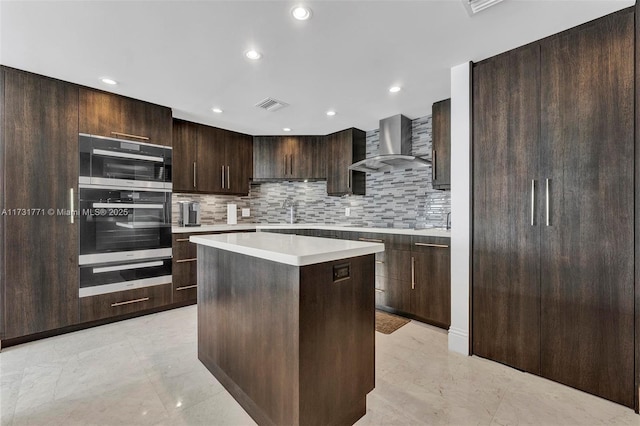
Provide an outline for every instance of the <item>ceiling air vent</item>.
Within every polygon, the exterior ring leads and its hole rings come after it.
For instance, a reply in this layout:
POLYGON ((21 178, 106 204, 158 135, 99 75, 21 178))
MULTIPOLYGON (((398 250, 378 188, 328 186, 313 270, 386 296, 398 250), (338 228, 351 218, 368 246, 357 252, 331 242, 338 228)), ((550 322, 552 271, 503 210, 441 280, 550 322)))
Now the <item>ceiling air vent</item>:
POLYGON ((471 16, 503 1, 504 0, 462 0, 463 4, 464 4, 467 11, 471 16))
POLYGON ((269 97, 261 101, 256 104, 255 106, 263 109, 269 111, 276 111, 290 105, 286 103, 269 97))

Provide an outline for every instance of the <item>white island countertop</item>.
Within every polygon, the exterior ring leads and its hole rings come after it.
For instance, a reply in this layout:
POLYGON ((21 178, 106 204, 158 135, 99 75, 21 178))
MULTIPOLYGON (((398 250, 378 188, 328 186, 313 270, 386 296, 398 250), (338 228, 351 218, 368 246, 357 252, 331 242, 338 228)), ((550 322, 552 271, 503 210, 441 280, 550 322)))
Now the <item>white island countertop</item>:
POLYGON ((227 225, 223 224, 217 225, 203 225, 199 227, 180 227, 174 226, 171 233, 195 233, 218 232, 232 232, 256 230, 283 229, 305 229, 328 230, 344 231, 378 233, 432 237, 450 237, 452 231, 439 228, 418 229, 394 228, 376 228, 352 226, 346 225, 306 224, 247 224, 227 225))
POLYGON ((384 244, 294 235, 260 232, 247 232, 212 235, 193 235, 188 239, 194 243, 281 263, 297 266, 303 266, 371 254, 384 251, 384 244))

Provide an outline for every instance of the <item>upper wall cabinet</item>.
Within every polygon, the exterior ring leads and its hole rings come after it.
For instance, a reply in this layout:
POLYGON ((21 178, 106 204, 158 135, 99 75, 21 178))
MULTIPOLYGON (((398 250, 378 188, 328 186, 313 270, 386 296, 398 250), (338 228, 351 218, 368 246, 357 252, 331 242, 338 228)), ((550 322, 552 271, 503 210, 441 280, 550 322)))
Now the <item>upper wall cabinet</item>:
POLYGON ((252 136, 208 126, 175 119, 173 126, 173 188, 174 192, 247 195, 249 190, 249 183, 253 169, 252 136))
POLYGON ((366 174, 362 172, 351 171, 347 168, 353 163, 364 159, 366 155, 366 135, 364 131, 353 128, 341 131, 326 136, 327 152, 327 191, 328 195, 342 196, 348 194, 361 195, 365 195, 366 179, 366 174))
POLYGON ((254 181, 286 180, 321 180, 327 178, 327 154, 323 137, 313 136, 293 136, 289 137, 277 136, 259 136, 253 138, 253 160, 254 164, 253 175, 254 181))
POLYGON ((134 99, 110 93, 86 88, 80 88, 79 99, 79 132, 161 145, 171 146, 172 113, 170 108, 165 107, 134 99))
POLYGON ((433 132, 432 141, 432 185, 434 189, 443 190, 450 190, 450 174, 451 166, 450 162, 451 130, 451 99, 447 99, 433 104, 432 109, 432 128, 433 132))

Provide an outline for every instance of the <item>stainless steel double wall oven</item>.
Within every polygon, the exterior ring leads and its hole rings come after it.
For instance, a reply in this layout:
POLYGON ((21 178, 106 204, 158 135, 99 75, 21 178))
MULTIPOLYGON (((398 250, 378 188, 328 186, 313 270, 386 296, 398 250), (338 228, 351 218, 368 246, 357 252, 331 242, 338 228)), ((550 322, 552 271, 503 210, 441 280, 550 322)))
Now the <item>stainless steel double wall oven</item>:
POLYGON ((172 149, 168 147, 83 134, 79 134, 80 173, 79 180, 80 264, 80 297, 84 297, 149 286, 171 283, 171 171, 172 149))

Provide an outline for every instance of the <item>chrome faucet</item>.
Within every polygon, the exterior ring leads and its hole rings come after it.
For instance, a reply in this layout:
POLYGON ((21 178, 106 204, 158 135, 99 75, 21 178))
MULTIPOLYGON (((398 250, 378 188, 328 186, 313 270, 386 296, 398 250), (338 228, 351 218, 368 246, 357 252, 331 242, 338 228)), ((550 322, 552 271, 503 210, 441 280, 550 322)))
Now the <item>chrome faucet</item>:
POLYGON ((294 223, 294 213, 295 203, 292 199, 291 197, 287 197, 287 198, 283 203, 282 207, 284 208, 288 208, 289 210, 289 223, 292 224, 294 223))
POLYGON ((451 228, 451 212, 449 211, 446 216, 445 228, 446 230, 450 230, 451 228))

